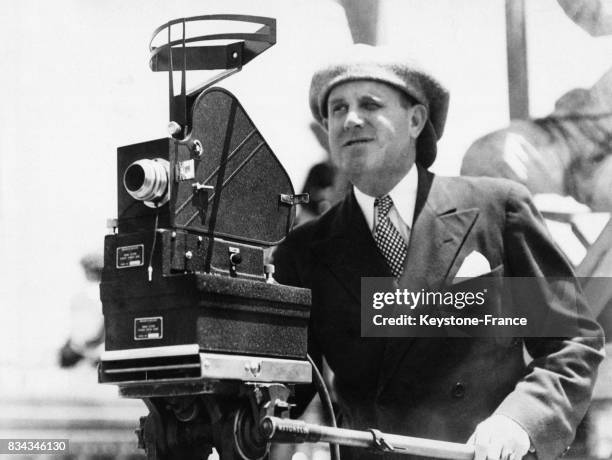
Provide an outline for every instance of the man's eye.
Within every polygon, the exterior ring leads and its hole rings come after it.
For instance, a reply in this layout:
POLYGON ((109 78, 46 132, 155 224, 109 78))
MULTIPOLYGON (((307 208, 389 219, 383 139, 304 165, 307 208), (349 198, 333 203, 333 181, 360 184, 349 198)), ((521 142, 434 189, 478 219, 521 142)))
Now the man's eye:
POLYGON ((365 102, 363 105, 363 106, 366 110, 370 110, 370 111, 379 109, 381 106, 380 104, 376 102, 371 101, 369 102, 365 102))

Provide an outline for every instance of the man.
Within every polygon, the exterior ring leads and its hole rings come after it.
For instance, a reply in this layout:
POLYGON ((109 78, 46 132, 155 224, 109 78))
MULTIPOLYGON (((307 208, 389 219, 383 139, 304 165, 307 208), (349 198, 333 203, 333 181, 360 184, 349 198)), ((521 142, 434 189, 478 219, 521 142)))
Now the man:
MULTIPOLYGON (((278 248, 274 257, 278 282, 312 289, 309 353, 318 361, 324 355, 334 373, 343 426, 355 429, 376 428, 385 432, 457 442, 474 442, 478 459, 519 459, 531 449, 540 459, 557 458, 569 444, 588 405, 603 344, 601 332, 580 301, 577 305, 543 304, 541 308, 556 313, 578 309, 581 337, 552 339, 398 338, 361 338, 360 333, 360 277, 395 277, 399 286, 416 291, 449 285, 464 264, 477 253, 492 267, 490 277, 573 276, 570 267, 553 244, 525 188, 508 180, 436 177, 425 169, 435 161, 436 143, 443 133, 448 104, 448 91, 428 73, 377 48, 357 44, 344 62, 320 69, 311 79, 310 104, 314 117, 327 129, 333 163, 349 178, 354 187, 345 199, 318 219, 296 228, 278 248), (534 359, 527 367, 523 355, 523 343, 534 359)), ((343 458, 371 458, 371 451, 343 448, 343 458)), ((312 398, 312 389, 300 388, 296 397, 299 408, 312 398)), ((396 454, 385 454, 385 458, 407 458, 396 454)))

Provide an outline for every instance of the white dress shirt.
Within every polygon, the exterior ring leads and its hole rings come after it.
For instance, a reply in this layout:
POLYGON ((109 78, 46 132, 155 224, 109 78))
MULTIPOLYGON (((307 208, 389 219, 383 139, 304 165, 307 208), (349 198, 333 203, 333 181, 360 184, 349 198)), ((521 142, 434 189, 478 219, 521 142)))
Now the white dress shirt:
MULTIPOLYGON (((388 194, 394 203, 388 215, 391 222, 398 231, 406 244, 409 245, 410 231, 413 221, 415 207, 418 182, 418 177, 417 168, 413 165, 406 175, 388 194)), ((373 235, 378 222, 376 221, 377 215, 374 205, 375 198, 367 195, 354 186, 353 188, 355 196, 370 229, 373 235)))

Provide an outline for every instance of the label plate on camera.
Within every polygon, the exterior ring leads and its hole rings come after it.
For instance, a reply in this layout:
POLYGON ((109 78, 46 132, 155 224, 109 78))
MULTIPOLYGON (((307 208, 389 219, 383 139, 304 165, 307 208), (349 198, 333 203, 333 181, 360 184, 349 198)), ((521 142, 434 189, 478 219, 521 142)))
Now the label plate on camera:
POLYGON ((163 317, 147 317, 145 318, 134 318, 134 340, 142 340, 159 339, 163 338, 163 317))
POLYGON ((143 266, 144 264, 144 244, 139 244, 135 245, 118 247, 116 251, 116 268, 125 268, 143 266))

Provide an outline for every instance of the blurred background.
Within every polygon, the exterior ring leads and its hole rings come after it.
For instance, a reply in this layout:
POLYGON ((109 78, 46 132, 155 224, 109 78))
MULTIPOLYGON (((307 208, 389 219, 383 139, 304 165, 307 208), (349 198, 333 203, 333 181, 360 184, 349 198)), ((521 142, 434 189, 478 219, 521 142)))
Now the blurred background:
MULTIPOLYGON (((74 443, 73 457, 127 458, 136 452, 133 430, 146 410, 140 401, 118 400, 115 388, 97 385, 95 362, 101 346, 99 332, 101 317, 96 278, 108 218, 116 217, 116 147, 166 136, 168 119, 167 74, 150 72, 148 42, 154 29, 171 19, 202 14, 237 13, 270 16, 277 18, 277 44, 222 84, 236 95, 287 170, 296 190, 326 191, 300 220, 319 214, 335 200, 344 184, 324 165, 307 181, 311 167, 328 161, 320 130, 313 126, 306 98, 313 67, 336 49, 352 42, 400 46, 440 77, 452 94, 446 130, 432 171, 443 175, 502 175, 522 182, 541 196, 537 199, 557 240, 582 276, 611 276, 609 214, 612 209, 612 164, 609 160, 612 143, 612 2, 604 0, 298 0, 220 1, 104 0, 26 0, 4 2, 0 25, 2 71, 0 77, 0 369, 0 437, 67 437, 74 443)), ((612 458, 611 372, 605 368, 601 375, 597 406, 575 455, 582 458, 612 458)), ((590 290, 602 322, 607 322, 611 295, 601 284, 590 290)), ((296 455, 325 458, 326 452, 310 450, 296 455)), ((188 88, 203 81, 196 76, 188 75, 188 88)))

